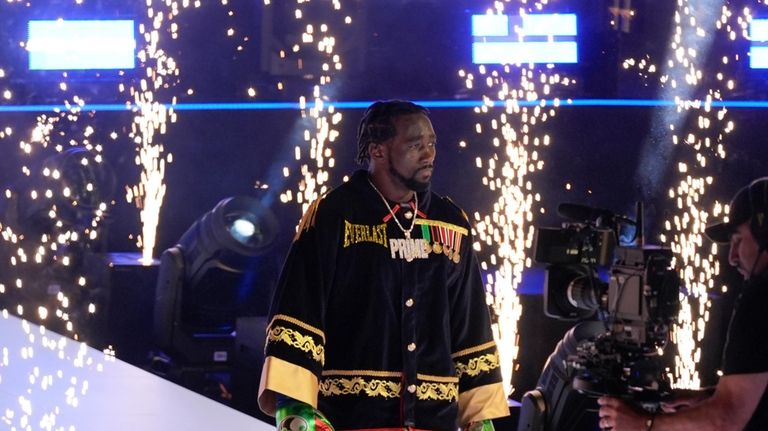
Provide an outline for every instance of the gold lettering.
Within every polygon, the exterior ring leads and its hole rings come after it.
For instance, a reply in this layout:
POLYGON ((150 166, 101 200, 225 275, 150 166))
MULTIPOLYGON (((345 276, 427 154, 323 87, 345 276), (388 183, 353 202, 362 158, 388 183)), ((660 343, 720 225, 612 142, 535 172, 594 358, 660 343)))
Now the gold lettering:
POLYGON ((380 238, 378 226, 372 226, 371 235, 371 241, 375 243, 381 243, 380 240, 380 238))
POLYGON ((379 233, 378 239, 376 242, 380 244, 385 247, 387 247, 387 228, 386 224, 382 224, 375 227, 375 228, 379 233))
POLYGON ((367 225, 353 224, 345 220, 343 246, 344 248, 363 242, 370 242, 378 244, 386 248, 387 247, 386 224, 374 225, 367 225))
POLYGON ((361 236, 362 238, 362 228, 364 228, 364 226, 359 225, 355 225, 355 243, 358 243, 362 241, 361 236))
POLYGON ((350 244, 350 238, 351 234, 352 224, 345 220, 345 229, 343 247, 345 248, 349 246, 350 244))

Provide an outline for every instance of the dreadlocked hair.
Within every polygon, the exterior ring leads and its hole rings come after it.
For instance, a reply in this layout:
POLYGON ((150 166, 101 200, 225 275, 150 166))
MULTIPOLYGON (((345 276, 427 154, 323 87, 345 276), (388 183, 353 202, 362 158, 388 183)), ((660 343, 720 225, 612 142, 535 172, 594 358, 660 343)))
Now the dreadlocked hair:
POLYGON ((397 131, 393 120, 397 117, 405 115, 416 114, 424 114, 428 116, 429 112, 425 107, 413 103, 409 101, 397 100, 387 100, 385 101, 377 101, 367 108, 359 124, 357 133, 358 151, 356 159, 357 163, 362 165, 370 160, 370 155, 368 149, 370 144, 379 144, 395 137, 397 131))

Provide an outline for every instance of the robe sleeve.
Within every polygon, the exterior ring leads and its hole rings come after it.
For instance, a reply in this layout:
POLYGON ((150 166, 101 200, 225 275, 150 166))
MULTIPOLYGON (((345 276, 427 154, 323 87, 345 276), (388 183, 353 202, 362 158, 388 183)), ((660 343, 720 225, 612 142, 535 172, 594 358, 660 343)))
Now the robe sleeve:
POLYGON ((337 220, 321 198, 307 209, 301 220, 281 273, 270 311, 270 322, 267 327, 265 357, 259 388, 258 402, 261 410, 272 416, 275 412, 275 394, 281 394, 317 408, 319 379, 323 369, 325 357, 325 344, 324 321, 328 289, 332 280, 339 230, 337 220))
POLYGON ((509 407, 502 380, 498 350, 491 328, 490 312, 486 299, 486 295, 477 259, 473 250, 471 231, 468 226, 469 235, 461 241, 461 266, 454 277, 450 280, 453 294, 451 308, 451 319, 453 351, 452 356, 459 381, 459 425, 463 426, 472 422, 501 417, 509 415, 509 407))

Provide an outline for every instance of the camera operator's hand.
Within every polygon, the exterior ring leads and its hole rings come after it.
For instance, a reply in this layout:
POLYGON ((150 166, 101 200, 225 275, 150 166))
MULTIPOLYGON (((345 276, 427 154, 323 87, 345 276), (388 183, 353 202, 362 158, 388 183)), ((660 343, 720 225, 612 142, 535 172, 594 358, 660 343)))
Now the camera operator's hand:
POLYGON ((675 389, 670 399, 664 400, 661 404, 661 408, 664 413, 673 413, 685 408, 691 407, 696 405, 711 396, 714 392, 714 388, 695 390, 687 389, 675 389))
POLYGON ((600 428, 604 430, 623 431, 627 431, 652 430, 654 416, 649 413, 641 411, 617 398, 604 396, 598 399, 599 408, 600 428))

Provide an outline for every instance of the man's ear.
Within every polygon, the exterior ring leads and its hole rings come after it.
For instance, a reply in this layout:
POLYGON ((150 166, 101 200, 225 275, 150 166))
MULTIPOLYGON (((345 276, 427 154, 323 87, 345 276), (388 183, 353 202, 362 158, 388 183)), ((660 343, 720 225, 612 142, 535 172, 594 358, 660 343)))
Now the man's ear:
POLYGON ((382 149, 383 151, 383 145, 381 144, 375 144, 371 143, 373 144, 369 144, 369 153, 371 157, 377 159, 381 159, 383 156, 382 149))

